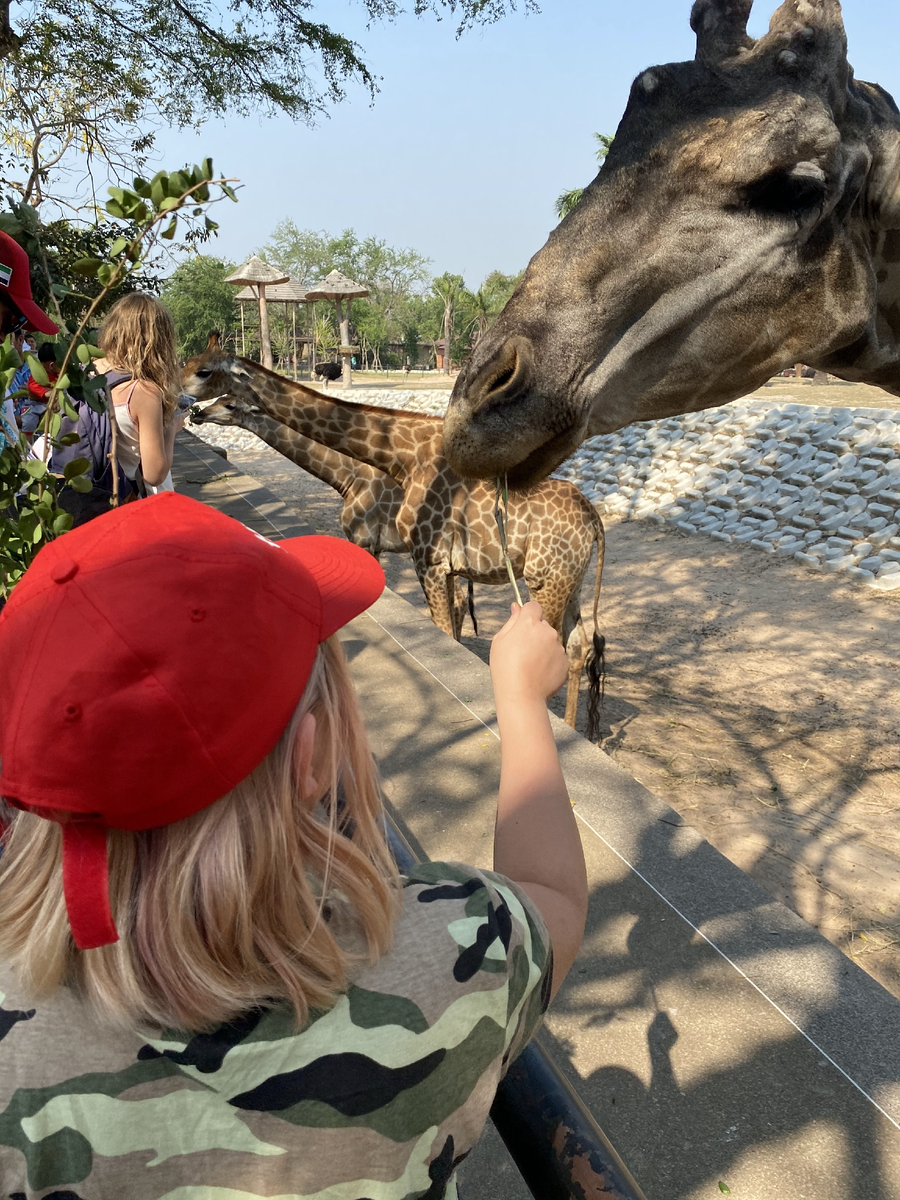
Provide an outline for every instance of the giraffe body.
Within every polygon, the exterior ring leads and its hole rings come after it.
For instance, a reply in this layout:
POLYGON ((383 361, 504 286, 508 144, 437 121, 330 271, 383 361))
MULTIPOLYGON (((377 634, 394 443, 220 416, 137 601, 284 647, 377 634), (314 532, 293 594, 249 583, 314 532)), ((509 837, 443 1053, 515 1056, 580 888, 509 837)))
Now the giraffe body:
POLYGON ((784 0, 759 40, 746 33, 752 0, 696 0, 690 19, 697 36, 696 60, 650 68, 636 78, 608 158, 578 204, 534 257, 499 319, 478 343, 455 384, 446 418, 445 455, 462 477, 495 478, 505 472, 516 487, 545 477, 587 437, 644 421, 722 405, 759 387, 778 371, 797 362, 900 395, 900 111, 884 89, 854 79, 838 0, 784 0))
MULTIPOLYGON (((274 424, 259 426, 282 444, 270 443, 293 458, 286 430, 275 433, 273 426, 284 426, 302 436, 301 451, 309 459, 311 442, 320 444, 339 459, 330 461, 342 470, 349 459, 391 481, 399 493, 382 484, 382 496, 402 497, 393 519, 400 540, 410 554, 435 625, 459 640, 463 613, 457 579, 496 585, 509 583, 494 516, 495 488, 483 482, 463 482, 441 455, 442 419, 354 404, 329 397, 243 359, 225 354, 212 337, 207 351, 184 366, 183 387, 198 399, 219 397, 198 419, 245 425, 245 418, 269 417, 274 424)), ((532 597, 541 603, 545 618, 559 633, 569 660, 566 720, 574 727, 581 673, 587 665, 590 679, 589 735, 596 735, 604 643, 596 630, 605 543, 602 521, 594 508, 572 484, 559 480, 548 480, 526 491, 509 493, 507 549, 516 578, 524 578, 532 597), (596 542, 598 550, 593 635, 589 639, 580 614, 580 593, 596 542)), ((368 484, 361 494, 372 495, 368 484)))

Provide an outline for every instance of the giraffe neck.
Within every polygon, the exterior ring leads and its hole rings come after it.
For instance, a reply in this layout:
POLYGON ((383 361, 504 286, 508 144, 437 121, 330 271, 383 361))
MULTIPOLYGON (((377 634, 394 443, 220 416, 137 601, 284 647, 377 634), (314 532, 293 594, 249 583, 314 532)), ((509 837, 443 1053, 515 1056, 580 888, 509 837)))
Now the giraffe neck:
POLYGON ((410 414, 334 399, 270 372, 262 371, 257 364, 242 360, 243 365, 251 371, 251 384, 267 414, 305 436, 333 450, 385 472, 402 484, 406 484, 414 472, 425 462, 432 461, 439 455, 443 423, 440 418, 410 414))
POLYGON ((358 480, 360 464, 351 458, 314 441, 271 417, 255 414, 243 414, 240 425, 254 433, 269 445, 312 475, 333 488, 342 496, 346 496, 353 485, 358 480))

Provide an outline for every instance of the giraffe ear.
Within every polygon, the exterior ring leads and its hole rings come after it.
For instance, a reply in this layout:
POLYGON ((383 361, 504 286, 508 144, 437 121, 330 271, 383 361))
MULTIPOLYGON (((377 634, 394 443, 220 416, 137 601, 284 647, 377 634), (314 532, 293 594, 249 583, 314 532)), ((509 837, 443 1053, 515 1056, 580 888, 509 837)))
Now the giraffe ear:
POLYGON ((207 352, 214 350, 220 349, 220 332, 215 330, 208 333, 207 352))
POLYGON ((747 24, 752 6, 752 0, 695 0, 691 14, 691 27, 697 35, 696 59, 709 65, 715 65, 729 58, 733 58, 754 45, 753 39, 747 34, 747 24))

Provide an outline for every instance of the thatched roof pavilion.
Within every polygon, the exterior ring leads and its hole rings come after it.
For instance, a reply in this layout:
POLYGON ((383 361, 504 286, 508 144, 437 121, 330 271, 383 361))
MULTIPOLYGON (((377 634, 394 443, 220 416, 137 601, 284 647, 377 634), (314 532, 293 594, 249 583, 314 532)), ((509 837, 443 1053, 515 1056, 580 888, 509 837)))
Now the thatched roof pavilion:
POLYGON ((355 298, 361 298, 369 295, 368 289, 352 280, 337 270, 332 270, 324 279, 310 288, 306 293, 307 301, 333 300, 336 306, 341 340, 340 352, 343 361, 342 380, 344 386, 351 386, 351 358, 353 351, 349 343, 349 323, 350 301, 355 298), (344 309, 343 301, 347 302, 344 309))
POLYGON ((262 364, 269 369, 273 369, 273 363, 268 318, 266 289, 274 285, 282 285, 289 282, 289 276, 281 270, 253 255, 224 280, 232 285, 245 285, 249 287, 252 295, 258 300, 260 317, 260 335, 262 364))

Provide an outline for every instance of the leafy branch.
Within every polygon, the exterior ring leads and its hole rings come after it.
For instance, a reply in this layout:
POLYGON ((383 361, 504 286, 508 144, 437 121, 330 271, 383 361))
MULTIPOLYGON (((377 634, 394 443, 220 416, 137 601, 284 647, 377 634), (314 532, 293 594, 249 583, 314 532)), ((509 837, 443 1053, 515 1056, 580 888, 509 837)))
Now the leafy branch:
MULTIPOLYGON (((65 324, 55 346, 58 375, 54 380, 34 354, 24 356, 35 382, 48 388, 46 408, 38 430, 44 435, 42 457, 35 457, 26 436, 7 431, 6 446, 0 454, 0 594, 5 599, 42 544, 71 529, 73 517, 58 504, 64 488, 85 494, 93 490, 92 465, 87 458, 73 458, 62 473, 51 472, 48 459, 53 450, 78 443, 78 433, 61 433, 63 416, 77 421, 78 413, 71 396, 79 396, 97 413, 110 409, 105 376, 92 371, 92 362, 101 353, 88 331, 109 293, 138 270, 159 239, 173 241, 181 221, 187 228, 187 238, 212 234, 218 227, 208 214, 209 205, 225 198, 237 200, 231 180, 215 177, 209 158, 200 165, 170 173, 160 172, 150 180, 135 179, 132 188, 112 187, 105 208, 109 217, 128 223, 129 233, 115 237, 104 256, 81 258, 72 267, 82 277, 96 279, 100 287, 79 320, 65 324)), ((8 337, 0 350, 0 387, 6 395, 22 362, 8 337)), ((74 292, 57 282, 50 287, 58 313, 60 299, 74 292)), ((110 410, 114 440, 116 419, 110 410)))

